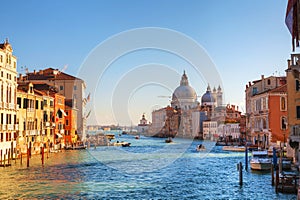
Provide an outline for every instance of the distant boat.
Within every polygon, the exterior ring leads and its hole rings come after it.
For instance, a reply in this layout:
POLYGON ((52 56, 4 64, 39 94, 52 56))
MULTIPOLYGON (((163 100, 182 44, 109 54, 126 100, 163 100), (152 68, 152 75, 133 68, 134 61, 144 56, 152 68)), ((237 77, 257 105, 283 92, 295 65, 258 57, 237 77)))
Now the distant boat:
POLYGON ((171 137, 170 137, 164 141, 167 143, 169 143, 173 142, 171 137))
POLYGON ((122 131, 123 136, 124 135, 129 133, 125 131, 122 131))
POLYGON ((135 139, 139 139, 141 138, 137 135, 136 137, 135 135, 135 139))
POLYGON ((116 141, 118 142, 114 142, 113 145, 113 146, 117 146, 128 147, 132 144, 127 142, 121 141, 123 142, 116 141))
POLYGON ((266 151, 252 151, 252 157, 250 161, 250 165, 252 170, 270 170, 271 168, 272 162, 271 158, 268 157, 268 152, 266 151))
POLYGON ((205 146, 201 144, 199 144, 198 146, 197 144, 196 151, 201 151, 206 150, 205 146))
POLYGON ((245 151, 245 147, 243 146, 223 146, 222 150, 223 149, 225 151, 229 151, 240 152, 244 152, 245 151))

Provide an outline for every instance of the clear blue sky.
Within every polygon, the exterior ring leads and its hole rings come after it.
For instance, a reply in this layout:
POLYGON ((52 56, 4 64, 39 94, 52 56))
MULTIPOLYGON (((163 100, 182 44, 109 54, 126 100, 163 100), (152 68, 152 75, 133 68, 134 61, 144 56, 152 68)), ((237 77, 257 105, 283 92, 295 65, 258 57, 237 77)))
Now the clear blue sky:
MULTIPOLYGON (((18 58, 18 72, 23 73, 20 66, 26 66, 30 70, 51 67, 61 69, 67 64, 66 72, 75 75, 89 52, 99 44, 113 35, 129 29, 147 27, 161 27, 175 30, 187 35, 199 43, 207 52, 215 64, 222 78, 226 102, 242 106, 244 102, 244 91, 246 83, 260 78, 262 74, 266 76, 274 75, 283 75, 286 67, 286 60, 290 57, 291 49, 291 37, 284 22, 287 2, 286 0, 247 0, 239 1, 235 0, 213 1, 209 0, 181 1, 172 0, 168 1, 160 1, 124 0, 114 1, 110 0, 104 1, 99 0, 91 1, 38 1, 1 1, 1 24, 0 39, 4 41, 7 36, 14 49, 14 53, 18 58)), ((150 93, 148 98, 149 102, 148 109, 135 101, 143 101, 136 92, 136 98, 129 100, 137 106, 129 105, 133 123, 137 123, 141 114, 145 112, 148 118, 154 105, 164 106, 168 103, 167 99, 156 100, 158 95, 171 95, 168 89, 157 90, 153 87, 147 90, 159 93, 150 93)), ((198 95, 202 95, 206 89, 206 84, 198 83, 193 78, 192 74, 187 71, 191 83, 198 95)), ((103 124, 116 123, 108 112, 99 110, 104 117, 99 121, 103 124)), ((174 60, 170 64, 178 65, 176 69, 180 74, 185 67, 184 62, 180 61, 176 64, 174 60)), ((123 65, 130 68, 129 57, 122 60, 128 64, 119 63, 119 67, 123 65)), ((111 77, 119 70, 111 70, 111 77)), ((179 83, 178 76, 175 80, 179 83)), ((86 92, 90 92, 88 87, 86 92)))

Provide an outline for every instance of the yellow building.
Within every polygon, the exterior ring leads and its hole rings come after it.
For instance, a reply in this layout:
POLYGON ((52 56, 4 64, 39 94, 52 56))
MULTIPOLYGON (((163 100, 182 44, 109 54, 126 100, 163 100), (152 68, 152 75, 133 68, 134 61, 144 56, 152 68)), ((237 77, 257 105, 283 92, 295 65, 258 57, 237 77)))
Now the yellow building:
POLYGON ((290 132, 289 140, 289 144, 294 150, 294 156, 295 162, 299 162, 300 158, 299 144, 300 142, 300 54, 292 54, 291 56, 291 60, 288 60, 288 69, 286 70, 287 76, 287 94, 288 115, 288 124, 290 132))
POLYGON ((6 38, 6 42, 0 44, 0 161, 1 165, 5 156, 6 160, 10 155, 10 158, 16 156, 16 140, 18 133, 18 125, 16 114, 17 110, 16 101, 16 97, 17 83, 16 79, 17 73, 16 69, 17 67, 17 58, 13 54, 13 49, 6 38))
POLYGON ((19 107, 17 116, 19 121, 19 129, 18 146, 22 153, 26 153, 27 148, 31 148, 31 153, 36 154, 40 153, 40 147, 42 147, 47 140, 43 126, 44 102, 43 95, 39 92, 35 90, 32 83, 28 83, 18 82, 17 103, 19 107))

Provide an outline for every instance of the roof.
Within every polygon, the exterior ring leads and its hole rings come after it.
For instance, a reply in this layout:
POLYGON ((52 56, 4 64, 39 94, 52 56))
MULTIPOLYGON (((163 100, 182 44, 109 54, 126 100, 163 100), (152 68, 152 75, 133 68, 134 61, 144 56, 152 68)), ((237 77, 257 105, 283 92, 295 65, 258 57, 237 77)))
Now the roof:
POLYGON ((59 69, 48 68, 47 69, 41 70, 37 72, 33 71, 35 72, 28 73, 26 74, 25 79, 30 80, 78 80, 82 81, 82 80, 76 77, 65 73, 58 70, 59 69))
POLYGON ((271 90, 270 93, 286 93, 287 91, 287 84, 285 84, 283 85, 278 87, 271 90))

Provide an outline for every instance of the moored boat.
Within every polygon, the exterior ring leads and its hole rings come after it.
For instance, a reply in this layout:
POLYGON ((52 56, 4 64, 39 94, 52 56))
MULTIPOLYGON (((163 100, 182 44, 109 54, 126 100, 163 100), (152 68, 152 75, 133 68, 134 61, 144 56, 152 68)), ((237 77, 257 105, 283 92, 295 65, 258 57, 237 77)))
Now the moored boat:
POLYGON ((245 147, 243 146, 223 146, 222 150, 223 149, 225 151, 229 151, 240 152, 244 152, 245 151, 245 147))
POLYGON ((270 170, 272 165, 272 161, 271 158, 268 157, 268 152, 266 151, 252 151, 252 157, 250 161, 250 166, 252 170, 262 170, 260 171, 266 170, 270 170))

